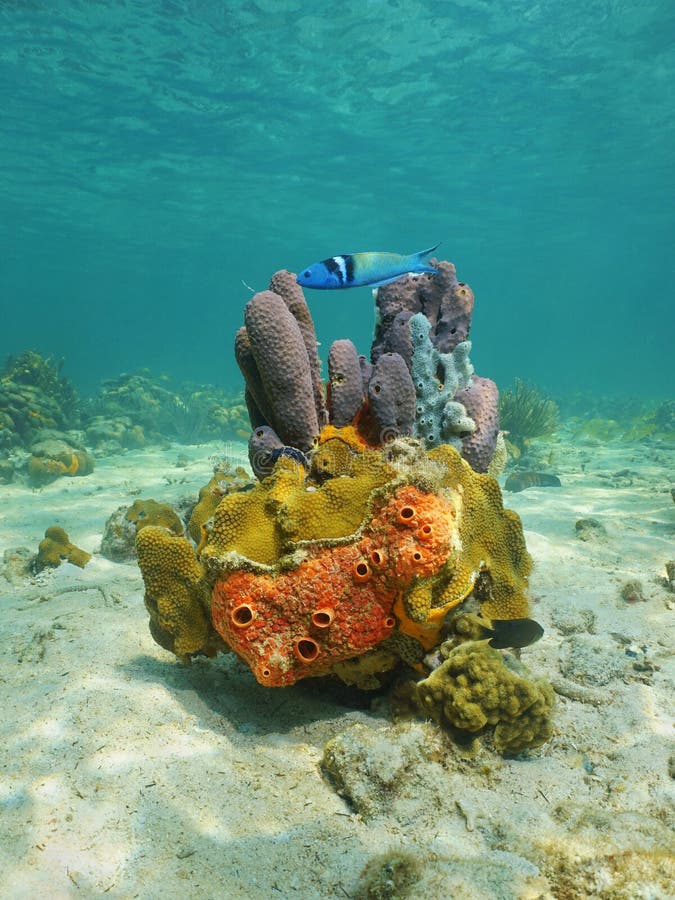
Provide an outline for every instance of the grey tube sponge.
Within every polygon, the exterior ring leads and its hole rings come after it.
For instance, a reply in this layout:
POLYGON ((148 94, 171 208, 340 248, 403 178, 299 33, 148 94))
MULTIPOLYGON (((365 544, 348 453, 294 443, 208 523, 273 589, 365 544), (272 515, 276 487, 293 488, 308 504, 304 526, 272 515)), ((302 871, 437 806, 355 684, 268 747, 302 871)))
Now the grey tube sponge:
POLYGON ((449 442, 460 449, 462 437, 474 430, 475 426, 462 404, 454 401, 455 394, 470 385, 473 368, 469 358, 471 344, 467 341, 461 342, 450 353, 443 353, 435 348, 429 334, 432 325, 423 313, 417 313, 410 318, 409 326, 413 349, 411 373, 416 396, 416 417, 413 432, 415 436, 423 440, 428 448, 449 442))

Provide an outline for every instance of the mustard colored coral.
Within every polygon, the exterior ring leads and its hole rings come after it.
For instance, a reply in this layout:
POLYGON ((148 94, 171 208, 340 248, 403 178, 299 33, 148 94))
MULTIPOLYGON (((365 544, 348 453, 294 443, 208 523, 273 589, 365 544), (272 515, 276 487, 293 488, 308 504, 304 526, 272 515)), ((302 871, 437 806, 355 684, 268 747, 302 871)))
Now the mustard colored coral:
POLYGON ((51 526, 45 531, 43 540, 39 543, 38 552, 32 564, 33 571, 38 572, 46 568, 58 567, 62 562, 67 561, 83 569, 91 558, 91 554, 73 545, 66 531, 61 526, 51 526))
POLYGON ((484 594, 480 598, 484 615, 491 619, 527 618, 529 607, 526 592, 532 562, 526 547, 519 516, 514 512, 504 508, 500 488, 496 480, 489 475, 477 473, 450 446, 439 446, 428 453, 430 460, 441 464, 445 472, 442 478, 442 486, 456 495, 460 520, 460 535, 462 550, 448 562, 454 572, 445 590, 458 597, 466 595, 473 586, 479 574, 483 573, 484 594))
POLYGON ((125 517, 128 521, 134 524, 137 534, 142 529, 151 525, 166 528, 179 536, 184 533, 183 525, 178 515, 170 505, 159 503, 152 499, 145 500, 137 499, 127 510, 125 517))
POLYGON ((515 671, 507 665, 505 657, 499 652, 489 647, 486 641, 463 643, 450 651, 447 659, 425 679, 418 683, 417 692, 421 708, 439 723, 474 734, 489 726, 495 726, 494 739, 496 750, 505 753, 518 753, 526 749, 538 747, 552 737, 553 688, 544 680, 524 678, 524 670, 515 671))
POLYGON ((145 584, 145 604, 150 614, 150 628, 153 638, 161 645, 187 662, 192 655, 202 652, 212 655, 210 639, 212 633, 208 613, 209 588, 204 580, 204 569, 197 559, 193 547, 187 539, 159 526, 149 525, 138 532, 136 542, 138 561, 145 584))
POLYGON ((250 484, 250 479, 243 468, 237 467, 234 473, 221 471, 216 471, 208 483, 200 489, 197 503, 193 509, 188 524, 188 532, 190 536, 196 543, 200 543, 202 536, 202 528, 213 515, 220 502, 225 494, 246 486, 250 484))
POLYGON ((37 485, 45 485, 63 476, 84 476, 90 474, 94 468, 94 461, 90 454, 83 450, 77 450, 70 447, 61 441, 46 441, 33 446, 33 454, 29 459, 27 469, 30 481, 37 485))

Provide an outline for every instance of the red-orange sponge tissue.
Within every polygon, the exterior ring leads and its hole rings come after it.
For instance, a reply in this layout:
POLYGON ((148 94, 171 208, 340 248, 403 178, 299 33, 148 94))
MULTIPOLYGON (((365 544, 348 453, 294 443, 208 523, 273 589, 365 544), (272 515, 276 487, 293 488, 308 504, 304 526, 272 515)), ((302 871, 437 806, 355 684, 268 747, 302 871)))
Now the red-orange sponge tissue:
POLYGON ((355 657, 383 642, 392 632, 397 623, 392 611, 397 596, 416 578, 431 577, 447 559, 455 533, 453 505, 444 498, 423 493, 408 484, 398 490, 379 510, 375 510, 370 526, 356 543, 314 550, 296 569, 271 576, 240 570, 216 582, 212 597, 212 618, 214 627, 229 646, 249 664, 258 682, 270 686, 288 685, 303 677, 329 673, 336 662, 355 657))

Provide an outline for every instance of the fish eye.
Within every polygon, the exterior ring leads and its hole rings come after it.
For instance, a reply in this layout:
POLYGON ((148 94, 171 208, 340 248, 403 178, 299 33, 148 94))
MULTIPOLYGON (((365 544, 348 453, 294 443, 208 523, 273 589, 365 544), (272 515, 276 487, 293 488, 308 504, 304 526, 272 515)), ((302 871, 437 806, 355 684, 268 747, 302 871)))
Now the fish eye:
POLYGON ((303 273, 303 277, 308 278, 309 278, 311 273, 310 272, 309 270, 308 270, 303 273))

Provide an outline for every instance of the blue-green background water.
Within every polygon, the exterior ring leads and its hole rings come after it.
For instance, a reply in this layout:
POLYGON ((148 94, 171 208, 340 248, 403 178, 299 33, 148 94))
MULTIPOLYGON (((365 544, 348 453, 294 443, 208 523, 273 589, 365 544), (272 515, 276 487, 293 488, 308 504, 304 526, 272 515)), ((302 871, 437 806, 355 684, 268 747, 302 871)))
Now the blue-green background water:
MULTIPOLYGON (((675 246, 675 5, 669 0, 649 3, 605 0, 437 1, 427 0, 256 0, 222 3, 211 0, 6 0, 0 6, 0 358, 28 347, 66 359, 65 373, 86 393, 106 377, 145 366, 184 379, 240 386, 231 346, 251 286, 261 290, 278 267, 297 268, 334 253, 371 249, 414 251, 442 240, 442 257, 453 260, 478 297, 472 334, 476 369, 504 386, 518 374, 557 392, 580 389, 661 397, 673 394, 673 258, 675 246)), ((367 353, 373 324, 369 290, 308 294, 324 353, 333 338, 349 336, 367 353)))

